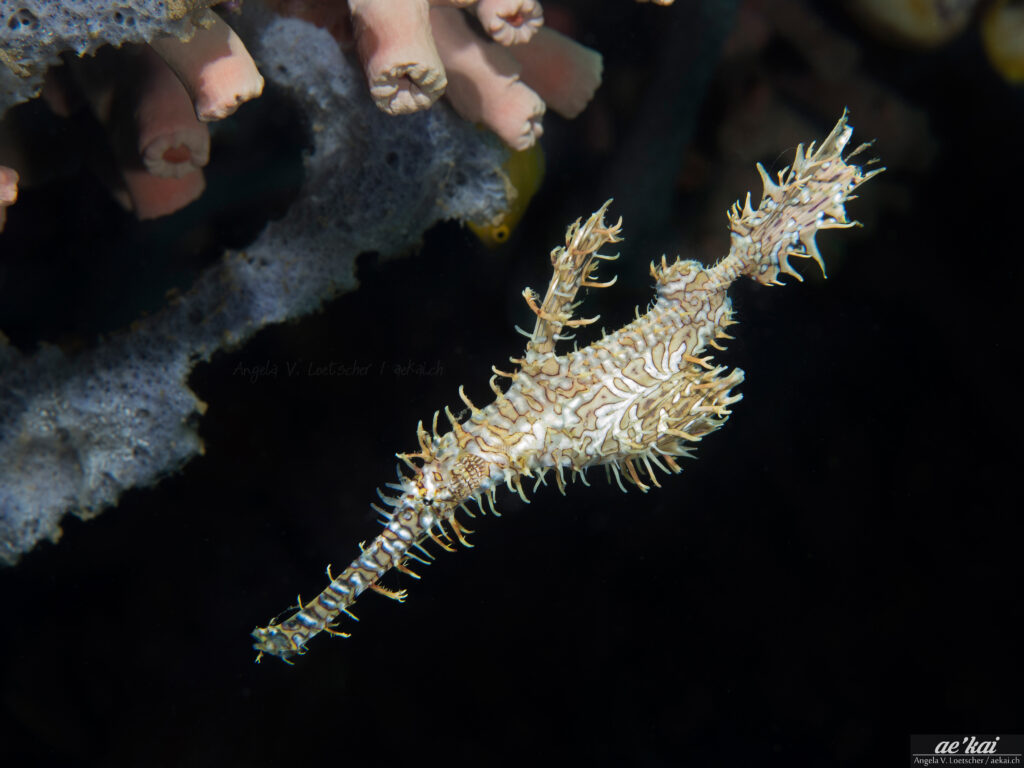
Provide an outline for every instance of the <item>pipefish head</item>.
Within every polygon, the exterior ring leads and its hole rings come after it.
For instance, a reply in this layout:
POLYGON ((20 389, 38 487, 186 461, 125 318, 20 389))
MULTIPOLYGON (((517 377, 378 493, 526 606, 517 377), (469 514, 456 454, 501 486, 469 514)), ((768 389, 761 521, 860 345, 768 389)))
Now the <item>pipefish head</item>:
POLYGON ((390 511, 389 519, 402 530, 405 535, 417 539, 426 534, 433 526, 450 519, 457 504, 453 496, 451 478, 437 465, 428 464, 418 470, 414 476, 404 478, 399 496, 387 502, 393 507, 390 511))
POLYGON ((444 462, 437 460, 426 463, 417 469, 416 473, 411 477, 405 478, 401 488, 402 493, 400 499, 401 503, 411 506, 438 508, 445 505, 451 505, 453 500, 453 479, 444 462))
POLYGON ((291 657, 305 653, 304 644, 306 640, 301 627, 292 618, 280 624, 273 620, 265 627, 257 627, 251 634, 255 641, 252 647, 258 651, 257 663, 264 654, 275 656, 289 663, 291 657))
POLYGON ((403 512, 412 512, 417 518, 424 513, 431 513, 436 517, 448 504, 443 486, 437 486, 429 480, 425 482, 420 478, 416 478, 414 485, 399 497, 396 512, 404 517, 403 512))

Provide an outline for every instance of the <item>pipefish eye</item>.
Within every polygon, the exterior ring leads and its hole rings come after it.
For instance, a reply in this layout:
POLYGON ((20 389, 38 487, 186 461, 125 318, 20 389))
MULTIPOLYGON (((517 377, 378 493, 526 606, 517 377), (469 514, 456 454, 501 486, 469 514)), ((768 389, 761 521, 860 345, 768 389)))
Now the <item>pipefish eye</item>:
POLYGON ((493 235, 494 239, 499 243, 504 242, 508 239, 510 232, 508 225, 501 225, 494 230, 493 235))

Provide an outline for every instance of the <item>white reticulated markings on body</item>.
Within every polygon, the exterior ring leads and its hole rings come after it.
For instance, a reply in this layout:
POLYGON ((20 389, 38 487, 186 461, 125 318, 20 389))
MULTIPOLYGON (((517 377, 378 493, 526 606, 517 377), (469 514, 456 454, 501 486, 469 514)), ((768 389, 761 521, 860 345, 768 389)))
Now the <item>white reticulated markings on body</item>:
POLYGON ((483 512, 482 495, 494 515, 493 488, 502 483, 526 500, 523 477, 543 483, 546 471, 555 469, 559 490, 565 491, 565 477, 585 479, 588 468, 601 464, 622 491, 628 483, 644 491, 659 484, 654 471, 680 472, 676 459, 689 456, 692 445, 724 424, 740 395, 731 392, 743 379, 743 371, 713 365, 708 348, 723 349, 718 340, 732 339, 725 329, 735 324, 727 291, 736 278, 744 275, 766 285, 777 285, 783 273, 802 279, 789 262, 789 257, 811 258, 825 271, 814 237, 820 229, 850 227, 843 205, 854 189, 882 169, 866 172, 846 161, 864 147, 842 157, 852 132, 844 116, 818 149, 798 147, 793 165, 773 179, 758 165, 764 189, 758 209, 752 209, 749 195, 729 211, 730 253, 713 267, 679 259, 650 266, 658 294, 647 312, 619 330, 559 357, 554 346, 569 331, 594 323, 598 318, 573 318, 579 289, 609 287, 614 281, 595 281, 597 264, 618 257, 598 253, 606 245, 620 242, 621 221, 609 226, 603 221, 609 202, 584 222, 577 220, 566 232, 565 245, 550 252, 554 275, 543 298, 529 289, 523 295, 536 320, 523 357, 511 359, 517 370, 508 374, 495 368, 489 383, 497 399, 479 409, 459 390, 471 416, 460 424, 448 408, 443 410, 453 429, 439 435, 436 412, 431 435, 419 424, 416 431, 419 452, 397 455, 413 473, 390 485, 398 497, 377 493, 389 511, 374 507, 383 517, 384 530, 317 598, 283 621, 253 631, 257 651, 286 659, 304 652, 306 643, 321 630, 334 634, 333 624, 368 587, 401 601, 406 594, 384 588, 377 582, 391 568, 418 577, 405 567, 407 557, 429 565, 428 540, 449 551, 454 539, 468 546, 467 530, 455 515, 472 498, 483 512), (497 386, 496 376, 511 380, 506 391, 497 386))

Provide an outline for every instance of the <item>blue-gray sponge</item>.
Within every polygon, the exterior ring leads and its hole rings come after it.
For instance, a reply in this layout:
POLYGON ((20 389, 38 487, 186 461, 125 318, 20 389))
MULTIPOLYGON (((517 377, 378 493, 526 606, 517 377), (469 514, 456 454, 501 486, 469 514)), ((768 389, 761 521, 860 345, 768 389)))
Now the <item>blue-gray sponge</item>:
MULTIPOLYGON (((233 20, 266 79, 289 93, 312 127, 313 150, 305 157, 305 180, 299 197, 283 219, 271 223, 245 252, 229 252, 203 273, 191 289, 168 306, 85 353, 70 357, 54 346, 28 358, 0 339, 0 562, 13 563, 41 539, 60 536, 59 520, 69 511, 87 519, 114 503, 127 488, 151 485, 164 475, 178 470, 202 449, 195 425, 206 408, 185 384, 193 366, 222 348, 239 345, 261 327, 307 314, 335 295, 355 288, 354 259, 363 252, 394 254, 408 250, 433 223, 443 219, 487 221, 506 206, 505 187, 498 171, 506 153, 496 140, 464 123, 442 104, 417 115, 394 118, 380 113, 370 100, 360 68, 345 58, 329 34, 302 21, 248 12, 241 22, 233 20)), ((23 8, 59 4, 21 2, 23 8)), ((132 8, 174 4, 132 3, 132 8)), ((78 9, 87 2, 62 3, 78 9)))

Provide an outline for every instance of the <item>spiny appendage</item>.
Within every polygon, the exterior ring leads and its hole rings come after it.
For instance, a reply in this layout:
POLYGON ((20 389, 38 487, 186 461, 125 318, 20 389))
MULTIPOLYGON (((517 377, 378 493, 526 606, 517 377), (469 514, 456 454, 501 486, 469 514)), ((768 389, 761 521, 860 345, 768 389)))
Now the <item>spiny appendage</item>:
POLYGON ((743 370, 733 369, 726 374, 723 366, 707 367, 707 358, 701 358, 701 366, 694 365, 692 370, 680 372, 644 401, 645 411, 638 409, 633 428, 637 431, 634 440, 619 439, 620 448, 605 464, 611 479, 626 493, 622 478, 645 493, 650 487, 643 478, 641 470, 646 470, 647 477, 654 486, 661 488, 653 467, 675 474, 682 471, 675 458, 692 458, 694 444, 724 425, 731 413, 729 407, 743 398, 741 394, 732 394, 731 390, 744 380, 743 370))
POLYGON ((605 414, 612 417, 609 438, 599 448, 617 482, 622 468, 624 477, 644 492, 648 489, 632 465, 644 465, 654 485, 658 485, 648 463, 655 459, 665 460, 672 472, 681 471, 671 457, 690 457, 692 445, 722 426, 731 414, 729 407, 743 397, 730 391, 743 381, 743 371, 714 364, 705 344, 721 349, 715 338, 731 338, 723 329, 733 324, 729 302, 723 291, 709 289, 706 271, 694 262, 679 262, 658 272, 668 280, 658 287, 663 296, 647 315, 599 343, 604 347, 636 349, 631 360, 606 381, 606 387, 620 392, 624 383, 634 392, 619 405, 607 404, 605 414))
POLYGON ((552 250, 551 259, 554 273, 543 301, 538 304, 538 296, 531 288, 524 289, 523 296, 537 317, 535 327, 527 347, 527 360, 534 355, 544 355, 553 353, 556 340, 560 340, 559 333, 564 327, 574 328, 589 325, 597 321, 600 317, 572 319, 572 314, 579 304, 574 302, 575 297, 581 287, 594 288, 611 287, 617 278, 604 282, 598 282, 593 279, 599 260, 616 260, 618 255, 609 256, 597 253, 604 244, 621 242, 619 235, 622 225, 622 219, 612 226, 605 225, 603 217, 612 201, 610 199, 583 223, 578 218, 567 230, 565 244, 552 250))
POLYGON ((329 565, 327 571, 330 583, 315 599, 304 604, 300 597, 295 612, 283 622, 272 621, 265 627, 255 629, 252 633, 255 642, 253 646, 259 653, 257 662, 266 654, 279 657, 286 661, 291 657, 305 653, 305 647, 310 639, 321 632, 337 636, 348 636, 334 628, 341 613, 357 620, 349 609, 360 594, 369 589, 402 602, 405 598, 405 590, 392 591, 379 584, 380 578, 392 568, 415 578, 420 578, 406 566, 407 558, 429 562, 410 550, 417 547, 426 557, 430 557, 422 545, 426 539, 431 538, 446 549, 450 549, 438 535, 435 529, 450 543, 441 521, 445 519, 462 542, 466 531, 442 505, 403 503, 419 494, 414 490, 399 499, 380 495, 393 510, 389 513, 373 505, 384 517, 385 530, 368 546, 360 546, 361 554, 339 575, 333 578, 329 565))
POLYGON ((462 451, 458 446, 460 426, 448 408, 444 412, 453 425, 453 432, 440 434, 437 425, 439 414, 435 413, 431 436, 419 423, 417 435, 421 450, 415 454, 398 454, 414 472, 412 478, 399 473, 400 484, 388 483, 386 487, 400 494, 394 497, 378 490, 378 495, 384 506, 370 505, 380 516, 384 529, 368 546, 360 545, 360 554, 336 579, 327 568, 330 584, 315 599, 304 604, 300 598, 295 612, 283 622, 271 621, 267 626, 253 630, 254 647, 259 653, 257 661, 266 653, 288 661, 291 657, 305 653, 307 642, 321 632, 344 637, 349 635, 334 628, 342 613, 357 621, 349 609, 360 595, 368 589, 401 602, 405 600, 406 590, 392 590, 380 585, 380 580, 391 568, 417 580, 420 576, 406 565, 410 559, 426 565, 434 558, 425 546, 429 540, 445 551, 453 552, 456 541, 471 548, 466 536, 473 533, 456 518, 456 511, 462 509, 470 518, 475 516, 464 503, 473 500, 481 511, 486 511, 484 501, 496 515, 492 490, 486 483, 487 469, 479 457, 462 451), (439 482, 443 487, 436 490, 431 484, 439 482))
POLYGON ((848 160, 870 145, 862 144, 844 158, 842 154, 853 133, 845 111, 836 126, 816 150, 813 143, 805 150, 802 144, 798 146, 793 165, 779 172, 777 184, 759 162, 757 166, 764 188, 758 210, 751 209, 749 192, 742 207, 736 202, 729 213, 729 226, 732 233, 730 255, 715 267, 727 279, 743 273, 764 284, 781 284, 778 278, 782 273, 791 275, 800 280, 804 278, 788 263, 791 256, 814 259, 825 274, 825 265, 815 242, 815 233, 821 229, 852 227, 857 223, 847 219, 844 202, 855 197, 852 193, 858 186, 885 169, 878 168, 865 173, 861 167, 849 164, 848 160))

